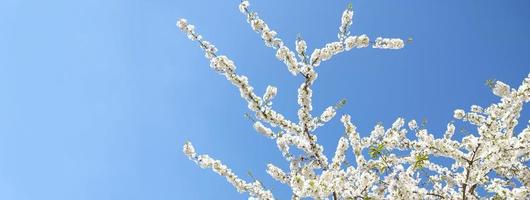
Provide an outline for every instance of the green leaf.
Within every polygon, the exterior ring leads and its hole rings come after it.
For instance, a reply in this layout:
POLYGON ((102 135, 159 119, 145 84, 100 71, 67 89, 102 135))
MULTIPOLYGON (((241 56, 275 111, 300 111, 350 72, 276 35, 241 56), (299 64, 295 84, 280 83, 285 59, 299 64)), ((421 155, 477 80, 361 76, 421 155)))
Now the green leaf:
POLYGON ((383 144, 379 144, 376 146, 374 145, 370 146, 368 154, 373 158, 376 158, 380 156, 381 155, 382 155, 384 148, 385 148, 383 144))
POLYGON ((495 194, 492 198, 492 200, 503 200, 506 198, 501 197, 499 194, 495 194))
POLYGON ((414 169, 417 170, 415 169, 420 169, 424 167, 425 162, 429 160, 429 156, 426 154, 419 154, 417 155, 416 156, 416 160, 413 166, 414 169))

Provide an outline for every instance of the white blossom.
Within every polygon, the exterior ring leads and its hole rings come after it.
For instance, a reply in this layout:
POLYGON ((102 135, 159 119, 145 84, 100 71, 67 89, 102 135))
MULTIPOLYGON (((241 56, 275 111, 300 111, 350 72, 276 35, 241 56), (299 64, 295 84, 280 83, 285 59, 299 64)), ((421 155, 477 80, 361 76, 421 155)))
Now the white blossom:
POLYGON ((274 137, 274 132, 269 128, 264 126, 261 122, 258 121, 254 123, 254 127, 256 130, 258 132, 262 134, 267 137, 271 137, 270 138, 274 137))
POLYGON ((332 162, 330 168, 338 171, 342 163, 345 159, 345 153, 349 146, 348 141, 348 139, 344 137, 341 137, 339 140, 335 154, 332 160, 332 162))
POLYGON ((416 120, 412 120, 410 121, 409 121, 408 125, 409 129, 414 130, 418 128, 416 120))
POLYGON ((195 150, 191 143, 190 142, 186 142, 183 147, 183 151, 185 155, 189 157, 191 159, 195 157, 196 155, 195 150))
POLYGON ((329 107, 327 107, 320 117, 320 120, 324 122, 328 122, 329 121, 335 116, 336 112, 336 110, 331 106, 329 107))
POLYGON ((285 183, 289 182, 289 178, 281 169, 277 167, 272 164, 268 164, 267 167, 267 173, 272 177, 277 180, 283 183, 285 183))
POLYGON ((348 27, 351 26, 352 22, 353 15, 353 11, 349 9, 348 9, 344 11, 342 15, 341 22, 340 31, 343 32, 347 32, 348 27))
POLYGON ((475 113, 483 113, 483 108, 477 105, 472 105, 471 107, 471 111, 475 113))
POLYGON ((496 81, 496 82, 493 88, 493 93, 498 96, 503 97, 507 96, 510 92, 510 87, 506 84, 500 81, 496 81))
POLYGON ((306 54, 307 46, 306 42, 305 41, 301 39, 297 39, 296 44, 296 51, 301 59, 304 59, 306 54))
POLYGON ((282 61, 288 66, 288 70, 294 75, 296 75, 297 71, 298 64, 296 60, 295 54, 288 49, 288 48, 284 46, 280 46, 282 47, 278 48, 276 55, 277 58, 282 61))
POLYGON ((313 66, 318 66, 322 60, 321 55, 321 50, 319 49, 315 49, 311 55, 310 62, 313 66))
POLYGON ((241 2, 239 6, 239 9, 241 13, 245 13, 250 4, 249 5, 249 1, 245 0, 241 1, 241 2))
POLYGON ((230 59, 225 56, 220 56, 212 58, 210 66, 217 71, 221 71, 223 72, 228 71, 232 71, 236 68, 235 67, 234 63, 230 59))
POLYGON ((195 33, 195 29, 194 25, 192 25, 188 24, 186 19, 179 19, 177 22, 177 27, 187 34, 188 38, 193 41, 198 40, 200 40, 202 37, 199 35, 195 33))
POLYGON ((263 96, 263 99, 265 102, 269 102, 276 96, 277 92, 277 88, 269 85, 268 87, 267 85, 266 91, 263 96))
POLYGON ((445 131, 444 138, 447 139, 452 139, 450 138, 454 135, 455 129, 455 128, 454 124, 450 123, 448 123, 447 126, 446 133, 445 131))
POLYGON ((354 14, 353 11, 349 5, 349 8, 348 8, 343 12, 341 20, 341 24, 339 28, 339 30, 338 37, 340 41, 344 41, 345 38, 350 34, 349 29, 352 24, 353 14, 354 14))
POLYGON ((181 29, 182 30, 183 30, 187 27, 188 23, 187 25, 187 20, 185 19, 179 19, 177 22, 177 27, 181 29))
POLYGON ((454 113, 453 117, 457 119, 463 119, 465 116, 465 111, 461 109, 458 109, 454 111, 454 113))

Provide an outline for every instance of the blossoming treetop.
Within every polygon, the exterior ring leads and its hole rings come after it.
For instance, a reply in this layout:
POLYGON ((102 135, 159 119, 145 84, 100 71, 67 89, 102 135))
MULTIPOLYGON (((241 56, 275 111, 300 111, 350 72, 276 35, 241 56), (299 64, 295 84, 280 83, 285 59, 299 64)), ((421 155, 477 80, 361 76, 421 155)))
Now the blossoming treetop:
MULTIPOLYGON (((449 123, 443 138, 436 138, 423 127, 417 125, 415 120, 409 121, 406 128, 404 118, 398 118, 388 129, 378 123, 368 137, 361 138, 349 115, 344 115, 340 118, 345 128, 345 135, 339 139, 334 156, 329 160, 323 153, 324 148, 319 144, 313 132, 319 127, 330 121, 336 115, 336 111, 344 102, 329 107, 320 115, 312 115, 312 86, 318 75, 315 70, 324 61, 331 59, 334 55, 357 48, 400 49, 404 47, 404 43, 401 39, 377 37, 372 43, 367 35, 351 36, 349 29, 352 23, 353 13, 351 5, 343 12, 337 40, 315 50, 309 56, 306 43, 301 37, 297 38, 294 51, 287 47, 274 31, 254 12, 250 10, 248 0, 243 0, 239 7, 254 31, 259 34, 267 46, 276 50, 276 57, 286 65, 289 72, 295 76, 299 75, 305 78, 298 90, 298 122, 287 119, 282 114, 274 110, 271 103, 277 92, 275 86, 268 86, 265 93, 261 96, 256 95, 246 76, 238 74, 234 62, 224 55, 217 55, 217 48, 196 32, 194 26, 181 18, 176 24, 192 40, 198 42, 213 69, 225 77, 240 90, 241 97, 247 101, 249 109, 254 112, 255 118, 254 127, 256 131, 271 139, 275 140, 278 148, 289 165, 289 169, 281 169, 272 164, 267 164, 267 173, 280 182, 289 186, 292 190, 292 199, 308 198, 325 199, 331 197, 335 199, 479 199, 481 194, 502 199, 519 199, 530 198, 528 190, 530 186, 530 169, 526 163, 530 160, 530 125, 518 134, 514 132, 524 103, 530 102, 530 74, 516 90, 499 81, 492 83, 493 93, 501 98, 500 102, 483 108, 474 104, 469 112, 459 109, 454 112, 455 119, 465 121, 476 127, 476 130, 458 141, 452 139, 456 125, 449 123), (355 165, 344 165, 346 153, 350 146, 355 157, 355 165), (430 160, 431 156, 444 157, 454 161, 450 166, 446 163, 436 163, 430 160), (299 149, 300 155, 292 154, 291 147, 299 149), (479 187, 485 189, 489 194, 476 192, 479 187), (410 131, 415 134, 414 139, 407 135, 410 131)), ((210 168, 215 172, 224 177, 240 192, 247 192, 251 198, 264 199, 274 199, 273 193, 267 189, 258 181, 248 182, 238 177, 225 165, 207 155, 198 155, 191 143, 187 142, 183 148, 185 155, 203 168, 210 168)))

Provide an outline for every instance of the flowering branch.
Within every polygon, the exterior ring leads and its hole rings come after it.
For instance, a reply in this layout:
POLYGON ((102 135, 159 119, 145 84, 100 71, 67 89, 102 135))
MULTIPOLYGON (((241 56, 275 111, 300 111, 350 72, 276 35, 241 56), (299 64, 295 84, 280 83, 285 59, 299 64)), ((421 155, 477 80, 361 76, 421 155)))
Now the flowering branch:
POLYGON ((219 175, 223 176, 236 188, 238 192, 247 192, 251 195, 257 197, 261 199, 272 199, 274 198, 272 194, 269 190, 265 190, 260 182, 256 180, 252 183, 248 183, 240 178, 232 172, 230 168, 223 164, 218 160, 213 159, 207 155, 197 155, 194 148, 190 142, 188 142, 184 145, 183 150, 186 156, 191 160, 195 162, 202 168, 210 168, 219 175))
MULTIPOLYGON (((476 127, 476 131, 471 131, 460 141, 452 139, 455 132, 455 123, 448 123, 442 138, 436 138, 425 129, 425 124, 418 126, 415 120, 410 120, 405 127, 405 119, 399 117, 389 128, 385 128, 382 123, 378 123, 367 137, 361 137, 351 119, 351 115, 343 115, 340 119, 345 129, 345 135, 339 139, 335 152, 329 164, 322 145, 318 144, 314 130, 332 120, 337 111, 345 102, 326 108, 321 115, 313 116, 312 99, 313 92, 311 88, 318 76, 315 68, 336 54, 356 48, 364 48, 370 46, 380 49, 400 49, 404 47, 403 39, 377 37, 373 43, 366 35, 352 36, 349 31, 353 20, 353 10, 351 5, 343 12, 339 28, 338 41, 329 43, 319 49, 314 49, 308 57, 306 41, 299 36, 295 43, 295 52, 289 49, 269 26, 254 12, 249 9, 250 4, 247 0, 243 0, 238 9, 245 15, 253 30, 259 34, 267 46, 276 49, 276 57, 287 65, 288 70, 294 75, 300 75, 305 78, 298 89, 298 123, 291 121, 272 109, 272 101, 277 93, 277 88, 269 85, 262 97, 255 95, 247 77, 237 74, 235 64, 226 56, 216 54, 217 48, 195 32, 195 28, 184 19, 178 20, 177 25, 192 40, 198 42, 213 69, 225 77, 240 90, 241 97, 246 101, 250 110, 254 112, 255 118, 246 113, 247 118, 251 119, 257 132, 271 139, 275 140, 278 148, 289 163, 289 170, 282 169, 269 162, 266 172, 276 180, 292 188, 292 199, 308 198, 325 199, 331 197, 335 199, 407 199, 420 197, 424 199, 479 199, 482 194, 475 192, 481 187, 492 198, 529 199, 530 171, 527 163, 530 159, 530 124, 520 133, 514 133, 523 104, 530 102, 530 76, 524 80, 519 88, 515 89, 499 81, 489 81, 493 93, 501 98, 500 102, 483 108, 474 104, 469 112, 460 109, 454 110, 454 118, 471 124, 476 127), (356 165, 343 165, 346 161, 346 153, 351 146, 356 165), (454 160, 452 164, 434 162, 431 157, 442 157, 454 160), (301 150, 300 155, 291 154, 291 146, 301 150), (406 136, 409 131, 413 132, 415 137, 406 136), (369 158, 362 153, 368 152, 369 158)), ((187 142, 183 148, 184 153, 193 161, 203 168, 209 168, 224 177, 240 192, 247 192, 251 198, 264 199, 274 199, 272 192, 268 190, 258 181, 248 183, 238 177, 225 165, 207 155, 197 155, 191 143, 187 142)))

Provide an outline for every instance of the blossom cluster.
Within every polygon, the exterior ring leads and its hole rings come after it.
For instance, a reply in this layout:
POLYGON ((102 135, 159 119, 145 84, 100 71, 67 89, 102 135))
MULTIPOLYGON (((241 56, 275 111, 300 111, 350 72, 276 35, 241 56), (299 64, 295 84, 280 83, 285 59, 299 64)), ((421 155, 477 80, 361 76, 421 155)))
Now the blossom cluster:
POLYGON ((265 103, 266 103, 270 106, 272 104, 271 100, 276 96, 277 92, 277 88, 269 85, 270 86, 267 86, 265 94, 263 95, 263 99, 265 103))
POLYGON ((294 52, 289 49, 277 35, 276 31, 270 29, 268 25, 260 18, 256 12, 252 12, 249 7, 250 3, 246 0, 243 0, 239 6, 240 12, 246 15, 247 21, 251 26, 256 33, 260 34, 266 46, 271 47, 277 49, 276 56, 279 60, 283 62, 288 66, 288 70, 294 75, 296 75, 299 67, 298 62, 294 53, 294 52))
POLYGON ((398 38, 384 38, 378 37, 377 39, 376 37, 375 43, 373 46, 373 48, 386 49, 399 49, 403 48, 404 44, 403 40, 398 38))
MULTIPOLYGON (((192 41, 198 41, 213 69, 225 77, 240 90, 241 97, 247 101, 248 107, 255 115, 253 127, 258 133, 276 141, 276 145, 289 165, 287 170, 270 163, 265 171, 274 179, 290 187, 292 191, 292 199, 314 198, 319 199, 410 199, 478 199, 486 196, 495 199, 530 199, 530 170, 528 166, 530 159, 530 124, 520 132, 515 131, 524 104, 530 102, 530 74, 517 89, 499 81, 492 84, 493 93, 501 98, 500 102, 486 107, 472 105, 469 111, 457 108, 452 115, 456 119, 477 129, 468 131, 459 140, 452 138, 456 133, 456 120, 448 123, 442 138, 437 138, 425 128, 425 124, 412 119, 407 122, 404 118, 398 118, 386 129, 382 123, 376 124, 367 137, 361 137, 350 115, 343 115, 340 119, 344 126, 344 135, 339 140, 330 163, 314 132, 319 127, 332 120, 340 106, 329 106, 319 115, 313 115, 312 97, 313 93, 311 88, 318 76, 315 70, 321 63, 342 52, 370 46, 380 49, 400 49, 404 47, 404 40, 377 37, 372 43, 367 35, 352 36, 349 31, 353 18, 353 10, 350 6, 343 12, 337 41, 328 43, 324 47, 314 49, 309 57, 307 53, 307 42, 300 37, 296 40, 295 51, 291 51, 268 25, 251 10, 249 1, 243 0, 238 9, 245 15, 253 30, 259 34, 267 46, 276 49, 276 57, 286 65, 292 74, 303 76, 304 80, 298 89, 298 122, 291 121, 272 108, 272 101, 277 93, 277 87, 268 86, 262 97, 256 95, 247 78, 237 73, 235 64, 226 56, 216 54, 217 50, 210 42, 204 40, 186 20, 178 20, 177 25, 192 41), (350 164, 346 157, 350 147, 356 163, 350 164), (452 160, 451 164, 441 163, 433 157, 452 160)), ((183 154, 203 168, 209 168, 226 179, 240 192, 247 192, 251 199, 275 199, 271 191, 263 187, 260 181, 246 182, 233 173, 227 166, 207 155, 199 155, 188 141, 183 147, 183 154)))
POLYGON ((369 46, 369 44, 370 40, 369 40, 368 36, 363 34, 364 35, 356 36, 350 36, 345 39, 346 49, 346 50, 350 50, 354 48, 364 48, 369 46))

